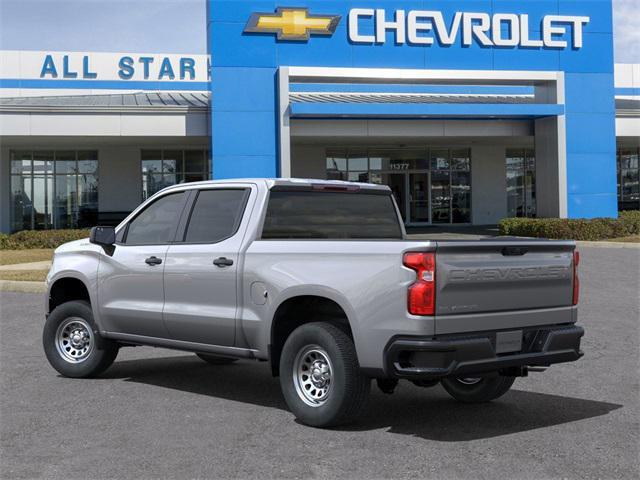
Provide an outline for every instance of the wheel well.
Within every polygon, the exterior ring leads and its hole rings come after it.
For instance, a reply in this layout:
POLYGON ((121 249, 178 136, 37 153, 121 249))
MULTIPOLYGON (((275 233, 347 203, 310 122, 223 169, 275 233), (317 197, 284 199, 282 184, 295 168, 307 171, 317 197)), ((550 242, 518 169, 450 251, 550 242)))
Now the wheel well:
POLYGON ((85 300, 90 302, 90 298, 89 293, 85 285, 81 280, 74 278, 63 278, 56 281, 51 287, 49 297, 49 313, 58 306, 66 302, 74 300, 85 300))
POLYGON ((340 328, 353 339, 353 335, 347 315, 339 304, 325 297, 313 296, 299 296, 288 299, 279 306, 275 313, 271 328, 270 358, 272 373, 275 377, 279 375, 280 356, 285 342, 289 335, 300 325, 317 321, 325 321, 333 324, 340 328))

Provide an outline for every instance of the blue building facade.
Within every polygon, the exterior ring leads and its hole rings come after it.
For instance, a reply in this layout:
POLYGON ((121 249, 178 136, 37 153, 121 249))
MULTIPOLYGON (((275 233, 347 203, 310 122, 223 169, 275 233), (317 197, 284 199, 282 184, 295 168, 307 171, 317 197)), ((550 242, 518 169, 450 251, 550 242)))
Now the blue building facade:
POLYGON ((572 218, 615 217, 620 210, 640 210, 640 64, 613 64, 612 0, 488 0, 430 1, 332 0, 316 1, 208 0, 207 17, 200 20, 208 25, 208 53, 106 52, 72 51, 0 50, 0 233, 31 229, 83 228, 97 224, 116 224, 141 202, 166 186, 182 182, 239 177, 303 177, 387 184, 392 189, 406 226, 450 224, 494 225, 504 217, 549 217, 572 218))
MULTIPOLYGON (((291 175, 292 162, 290 128, 324 121, 334 126, 351 121, 421 122, 432 120, 444 123, 464 121, 493 122, 498 120, 528 122, 532 127, 536 159, 538 216, 582 217, 617 216, 616 147, 612 9, 611 0, 534 0, 525 2, 505 0, 433 1, 300 1, 294 2, 210 0, 208 15, 209 48, 211 56, 211 147, 214 178, 291 175), (330 102, 310 98, 311 93, 337 93, 330 102), (423 94, 405 102, 401 94, 423 94)), ((480 162, 472 167, 477 171, 483 167, 480 162)))

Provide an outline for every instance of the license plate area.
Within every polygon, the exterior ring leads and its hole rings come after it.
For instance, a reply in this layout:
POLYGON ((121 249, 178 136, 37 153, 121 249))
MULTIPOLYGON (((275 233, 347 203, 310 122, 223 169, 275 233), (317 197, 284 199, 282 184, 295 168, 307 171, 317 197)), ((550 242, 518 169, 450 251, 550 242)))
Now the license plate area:
POLYGON ((514 331, 496 332, 496 343, 495 350, 496 354, 515 352, 522 351, 523 330, 515 330, 514 331))

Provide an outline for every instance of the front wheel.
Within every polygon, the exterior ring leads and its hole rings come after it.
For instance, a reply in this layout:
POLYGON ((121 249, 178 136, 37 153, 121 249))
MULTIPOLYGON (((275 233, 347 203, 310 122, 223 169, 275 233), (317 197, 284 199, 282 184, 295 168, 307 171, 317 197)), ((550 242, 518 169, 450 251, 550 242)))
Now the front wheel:
POLYGON ((43 345, 46 357, 53 368, 65 377, 83 378, 96 376, 101 373, 112 364, 118 353, 118 346, 115 342, 100 337, 94 322, 91 307, 87 301, 70 301, 58 306, 51 312, 46 321, 43 332, 43 345))
POLYGON ((285 342, 280 361, 280 382, 285 401, 296 418, 306 425, 317 427, 330 427, 350 422, 360 412, 370 390, 370 379, 361 373, 354 345, 350 337, 338 327, 324 322, 315 322, 303 325, 294 330, 285 342))
POLYGON ((454 398, 459 401, 467 403, 478 403, 487 402, 498 398, 505 394, 511 388, 516 378, 512 376, 492 376, 490 377, 463 377, 445 378, 441 382, 445 390, 454 398))

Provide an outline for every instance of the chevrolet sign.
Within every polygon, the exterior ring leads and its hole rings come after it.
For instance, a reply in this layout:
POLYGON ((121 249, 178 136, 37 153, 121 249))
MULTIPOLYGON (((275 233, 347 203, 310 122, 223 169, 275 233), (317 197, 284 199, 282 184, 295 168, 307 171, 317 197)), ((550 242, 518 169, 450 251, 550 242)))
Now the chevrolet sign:
POLYGON ((339 22, 341 17, 336 15, 309 15, 307 8, 298 8, 280 7, 276 9, 276 13, 256 13, 252 14, 245 27, 244 32, 249 33, 272 33, 276 34, 278 40, 307 41, 311 35, 320 35, 331 36, 334 32, 339 22))
POLYGON ((468 46, 475 42, 481 46, 567 48, 568 42, 560 37, 571 31, 571 48, 582 48, 583 39, 582 28, 591 20, 587 16, 545 15, 540 22, 541 38, 531 38, 529 30, 529 16, 525 14, 499 13, 491 15, 484 13, 456 12, 452 18, 445 19, 441 11, 406 10, 396 10, 392 19, 388 18, 385 9, 377 9, 353 8, 349 14, 349 39, 355 43, 385 43, 387 31, 395 32, 395 40, 397 44, 423 45, 428 46, 434 44, 436 40, 444 46, 454 45, 462 35, 462 45, 468 46), (361 34, 362 25, 371 22, 375 25, 373 34, 361 34))
MULTIPOLYGON (((449 46, 456 44, 461 39, 462 46, 469 46, 475 43, 484 47, 515 47, 564 49, 568 47, 579 49, 583 44, 583 27, 590 22, 589 16, 545 15, 539 21, 539 34, 532 36, 530 30, 531 21, 528 14, 503 13, 457 12, 447 19, 441 11, 415 10, 395 10, 390 16, 385 9, 353 8, 348 13, 348 39, 354 44, 385 44, 389 32, 394 33, 396 45, 430 46, 434 44, 449 46)), ((311 15, 306 8, 278 7, 275 13, 253 13, 244 29, 244 33, 275 33, 278 40, 308 41, 311 35, 332 36, 341 19, 340 15, 311 15)))

